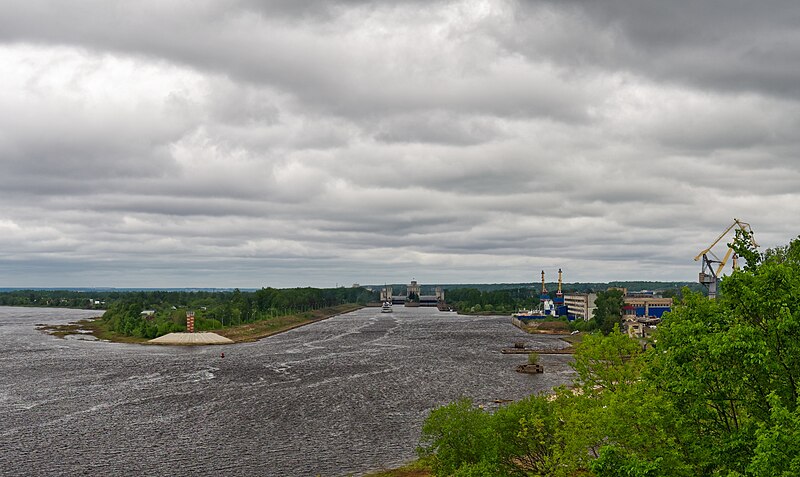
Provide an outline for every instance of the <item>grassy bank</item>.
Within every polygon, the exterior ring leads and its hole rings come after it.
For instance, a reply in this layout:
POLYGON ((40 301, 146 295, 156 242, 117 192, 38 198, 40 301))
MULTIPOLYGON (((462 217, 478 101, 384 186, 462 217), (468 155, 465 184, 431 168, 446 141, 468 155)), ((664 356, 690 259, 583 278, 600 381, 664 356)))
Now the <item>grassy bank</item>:
POLYGON ((423 460, 418 460, 404 466, 394 469, 380 471, 368 474, 364 477, 432 477, 433 475, 430 465, 423 460))
MULTIPOLYGON (((281 316, 265 320, 214 330, 208 330, 237 342, 251 342, 298 327, 326 319, 337 315, 354 311, 361 308, 360 304, 346 304, 290 315, 281 316)), ((37 325, 37 329, 44 331, 54 336, 63 338, 69 335, 90 334, 100 340, 123 343, 134 343, 141 344, 148 343, 148 339, 124 335, 110 330, 101 317, 86 319, 64 325, 37 325)))
POLYGON ((277 317, 270 319, 211 331, 237 342, 250 342, 298 327, 326 319, 337 315, 354 311, 360 309, 362 305, 352 304, 345 304, 296 314, 277 317))

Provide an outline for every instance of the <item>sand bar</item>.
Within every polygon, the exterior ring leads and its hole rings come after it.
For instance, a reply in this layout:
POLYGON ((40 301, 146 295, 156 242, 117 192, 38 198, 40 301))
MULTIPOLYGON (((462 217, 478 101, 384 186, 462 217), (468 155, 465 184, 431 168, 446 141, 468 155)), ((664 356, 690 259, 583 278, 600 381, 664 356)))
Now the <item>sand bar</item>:
POLYGON ((197 333, 170 333, 151 340, 148 342, 154 344, 177 345, 200 345, 233 344, 234 341, 212 332, 199 332, 197 333))

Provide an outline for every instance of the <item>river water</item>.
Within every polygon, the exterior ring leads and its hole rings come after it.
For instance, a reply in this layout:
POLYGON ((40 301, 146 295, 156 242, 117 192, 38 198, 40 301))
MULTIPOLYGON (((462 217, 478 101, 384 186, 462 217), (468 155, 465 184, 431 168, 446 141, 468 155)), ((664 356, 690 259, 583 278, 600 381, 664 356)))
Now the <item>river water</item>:
POLYGON ((501 355, 500 349, 518 341, 547 349, 566 346, 555 337, 526 335, 511 325, 507 317, 465 317, 432 309, 395 306, 392 314, 382 314, 378 308, 366 308, 251 343, 224 346, 176 347, 129 345, 74 338, 58 339, 35 329, 37 323, 60 324, 97 315, 97 311, 0 307, 0 475, 174 475, 355 476, 413 460, 422 424, 431 409, 464 396, 490 408, 496 399, 516 399, 572 381, 568 355, 543 355, 544 375, 516 374, 515 366, 526 361, 525 355, 501 355))

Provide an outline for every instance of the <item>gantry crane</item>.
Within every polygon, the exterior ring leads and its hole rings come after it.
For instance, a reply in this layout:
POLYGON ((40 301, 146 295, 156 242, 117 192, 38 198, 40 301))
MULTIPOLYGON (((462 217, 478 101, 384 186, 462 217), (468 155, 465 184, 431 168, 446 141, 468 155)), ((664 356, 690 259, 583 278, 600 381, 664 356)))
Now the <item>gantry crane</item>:
POLYGON ((738 257, 729 245, 724 256, 721 260, 711 250, 732 230, 737 227, 746 233, 753 246, 758 247, 753 235, 753 231, 749 224, 734 218, 733 223, 724 230, 719 236, 710 246, 698 253, 694 260, 697 261, 702 258, 701 272, 699 274, 699 283, 707 286, 709 299, 715 299, 717 292, 717 286, 721 273, 727 262, 733 254, 733 268, 737 270, 738 266, 737 261, 738 257))

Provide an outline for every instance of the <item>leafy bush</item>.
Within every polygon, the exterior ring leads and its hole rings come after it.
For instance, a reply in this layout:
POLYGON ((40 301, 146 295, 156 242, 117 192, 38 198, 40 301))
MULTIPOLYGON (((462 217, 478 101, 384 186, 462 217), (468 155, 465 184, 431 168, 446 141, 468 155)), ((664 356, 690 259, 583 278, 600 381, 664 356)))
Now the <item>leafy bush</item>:
POLYGON ((493 414, 476 407, 466 398, 433 411, 423 426, 421 445, 418 451, 421 457, 430 458, 435 476, 510 476, 528 473, 535 475, 552 471, 557 465, 557 451, 560 447, 556 431, 559 421, 552 406, 545 397, 531 396, 523 400, 500 408, 493 414))
POLYGON ((494 459, 494 437, 489 423, 490 415, 475 407, 470 399, 462 399, 453 403, 434 410, 425 422, 422 429, 421 444, 419 450, 420 456, 435 456, 433 463, 433 468, 436 475, 452 475, 463 465, 491 464, 494 459))

